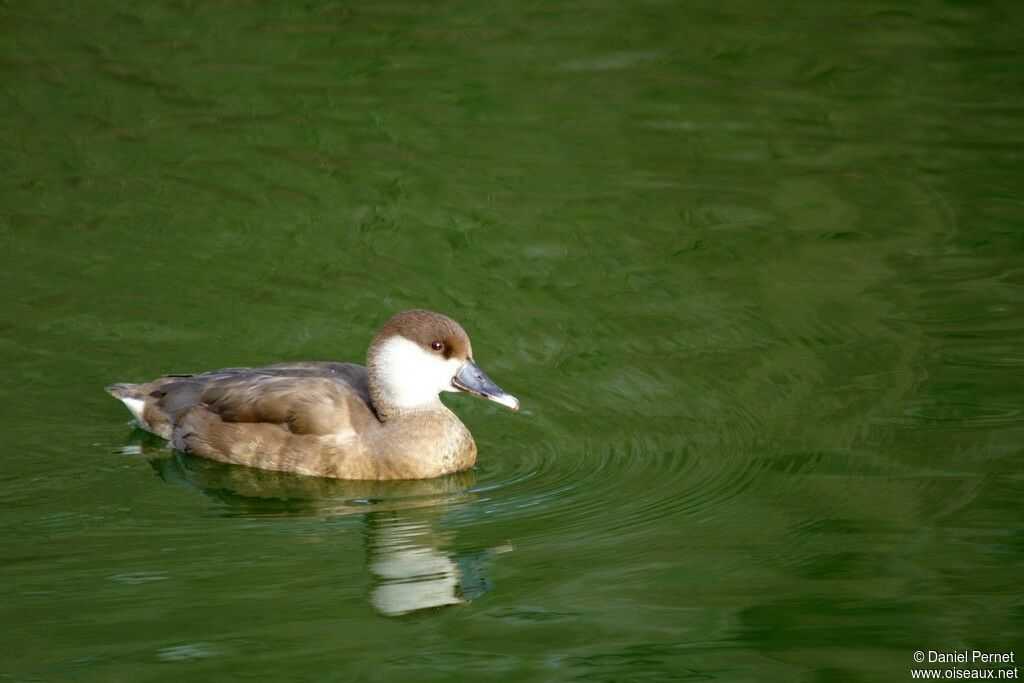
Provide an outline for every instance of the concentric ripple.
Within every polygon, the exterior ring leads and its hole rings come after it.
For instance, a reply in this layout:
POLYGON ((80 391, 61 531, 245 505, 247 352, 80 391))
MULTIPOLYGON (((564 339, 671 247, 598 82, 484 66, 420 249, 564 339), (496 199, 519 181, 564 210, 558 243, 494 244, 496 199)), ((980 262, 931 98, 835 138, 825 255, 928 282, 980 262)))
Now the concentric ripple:
MULTIPOLYGON (((752 430, 744 428, 708 434, 688 433, 681 424, 678 434, 637 430, 608 441, 550 440, 505 455, 484 458, 478 474, 479 484, 471 489, 481 513, 498 517, 528 520, 550 517, 562 532, 585 531, 596 537, 636 529, 653 520, 684 516, 704 518, 730 514, 726 502, 743 491, 755 480, 762 462, 751 456, 755 436, 752 430)), ((734 424, 750 424, 751 416, 738 413, 734 424)), ((531 534, 529 525, 523 527, 523 534, 531 534)))

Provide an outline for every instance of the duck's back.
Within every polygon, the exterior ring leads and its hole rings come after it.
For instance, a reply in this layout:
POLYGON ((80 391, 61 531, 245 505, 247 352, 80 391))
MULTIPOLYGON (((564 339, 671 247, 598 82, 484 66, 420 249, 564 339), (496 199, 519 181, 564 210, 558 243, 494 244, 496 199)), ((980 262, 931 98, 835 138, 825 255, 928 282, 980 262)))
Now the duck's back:
POLYGON ((229 368, 191 375, 169 375, 144 384, 117 384, 107 387, 108 392, 123 401, 135 416, 142 427, 164 438, 171 439, 175 430, 197 409, 211 412, 224 422, 255 425, 263 423, 277 425, 294 434, 339 434, 362 431, 380 425, 371 403, 366 367, 352 364, 325 362, 292 362, 252 368, 229 368))

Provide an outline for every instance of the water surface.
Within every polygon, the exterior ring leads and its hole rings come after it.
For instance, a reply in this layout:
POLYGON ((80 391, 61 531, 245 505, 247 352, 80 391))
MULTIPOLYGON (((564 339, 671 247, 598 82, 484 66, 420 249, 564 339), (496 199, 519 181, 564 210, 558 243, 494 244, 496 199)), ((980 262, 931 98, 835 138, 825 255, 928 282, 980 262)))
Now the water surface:
POLYGON ((0 674, 19 680, 218 680, 228 675, 302 679, 907 680, 915 649, 1023 651, 1024 338, 1022 12, 1015 5, 749 3, 196 3, 5 4, 0 11, 0 292, 0 402, 4 407, 0 674), (412 306, 439 309, 465 324, 482 367, 525 406, 518 415, 463 395, 445 399, 473 430, 482 453, 476 471, 432 482, 363 485, 255 472, 182 456, 136 431, 102 386, 161 374, 296 359, 361 360, 374 331, 390 314, 412 306))

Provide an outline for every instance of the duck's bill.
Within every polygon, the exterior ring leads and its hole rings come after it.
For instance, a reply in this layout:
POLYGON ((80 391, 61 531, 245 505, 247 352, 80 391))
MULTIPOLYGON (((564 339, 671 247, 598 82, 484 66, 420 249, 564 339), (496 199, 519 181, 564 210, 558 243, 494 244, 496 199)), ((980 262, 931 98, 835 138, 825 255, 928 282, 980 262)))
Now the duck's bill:
POLYGON ((492 381, 472 360, 467 360, 453 379, 452 383, 455 388, 468 392, 505 406, 517 412, 519 408, 519 402, 517 398, 505 392, 492 381))

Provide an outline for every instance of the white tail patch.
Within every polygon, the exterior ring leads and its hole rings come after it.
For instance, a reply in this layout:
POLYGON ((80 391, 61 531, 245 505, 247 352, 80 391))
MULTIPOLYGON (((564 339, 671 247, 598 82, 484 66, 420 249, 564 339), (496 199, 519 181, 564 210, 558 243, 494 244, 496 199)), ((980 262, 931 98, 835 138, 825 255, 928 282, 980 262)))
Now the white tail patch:
POLYGON ((141 399, 125 397, 120 399, 139 423, 146 424, 143 415, 145 406, 145 402, 141 399))

